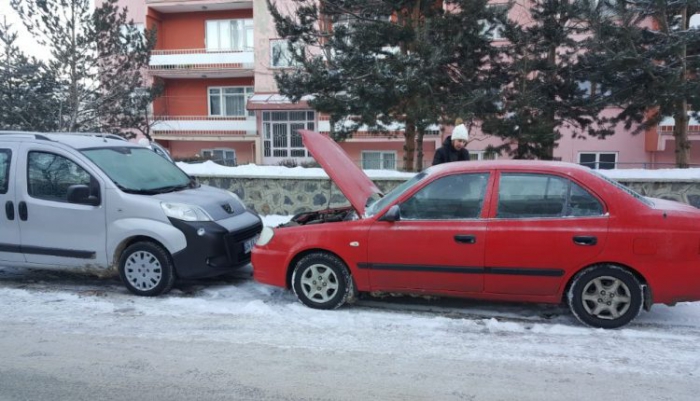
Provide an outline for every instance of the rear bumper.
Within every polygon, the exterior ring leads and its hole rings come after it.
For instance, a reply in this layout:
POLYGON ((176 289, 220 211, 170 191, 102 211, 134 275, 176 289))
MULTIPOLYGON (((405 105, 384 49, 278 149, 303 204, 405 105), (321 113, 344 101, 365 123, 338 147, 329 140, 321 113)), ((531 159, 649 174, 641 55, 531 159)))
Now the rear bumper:
POLYGON ((245 225, 230 230, 215 222, 192 222, 170 219, 171 223, 185 235, 187 243, 186 248, 174 254, 173 259, 177 276, 181 278, 199 278, 210 277, 226 273, 249 264, 251 259, 251 253, 244 250, 244 243, 255 239, 262 229, 262 225, 259 218, 252 220, 252 224, 245 225))

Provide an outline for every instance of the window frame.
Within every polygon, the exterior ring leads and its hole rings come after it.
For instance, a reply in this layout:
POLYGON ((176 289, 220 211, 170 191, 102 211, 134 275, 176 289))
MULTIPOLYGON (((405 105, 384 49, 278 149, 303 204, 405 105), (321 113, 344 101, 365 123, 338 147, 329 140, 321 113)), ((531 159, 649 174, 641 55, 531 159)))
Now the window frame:
POLYGON ((360 162, 363 170, 371 168, 365 167, 365 158, 367 154, 372 154, 379 153, 379 162, 380 166, 379 170, 396 170, 397 164, 397 157, 398 155, 396 151, 384 150, 361 150, 361 160, 360 162), (384 168, 386 161, 384 156, 390 155, 394 159, 390 161, 393 165, 393 168, 384 168))
MULTIPOLYGON (((204 21, 205 43, 205 50, 212 53, 219 52, 238 52, 253 51, 254 47, 254 23, 252 18, 231 18, 227 19, 208 19, 204 21), (242 21, 242 25, 243 29, 238 32, 242 34, 244 44, 240 47, 233 46, 226 48, 221 47, 221 24, 228 22, 230 27, 232 21, 242 21), (212 23, 217 23, 217 47, 210 46, 210 35, 209 24, 212 23)), ((229 34, 233 32, 229 27, 229 34)))
POLYGON ((12 149, 4 148, 0 150, 0 154, 6 155, 5 163, 6 167, 5 171, 0 171, 0 173, 4 173, 0 177, 0 194, 6 194, 9 192, 10 182, 10 173, 12 165, 12 159, 13 153, 12 149))
MULTIPOLYGON (((67 198, 67 188, 63 198, 42 196, 41 194, 37 195, 35 190, 32 186, 35 180, 33 178, 31 172, 33 157, 36 154, 50 155, 55 157, 59 157, 67 161, 84 172, 87 176, 89 178, 88 183, 73 183, 69 185, 87 185, 92 188, 96 186, 98 193, 98 198, 101 199, 99 195, 99 185, 95 184, 98 182, 94 175, 81 165, 74 160, 64 155, 57 153, 44 150, 31 150, 27 153, 26 174, 26 187, 27 195, 32 198, 46 201, 64 203, 70 203, 67 198)), ((77 178, 72 173, 70 178, 77 178)))
MULTIPOLYGON (((207 86, 207 98, 208 116, 211 117, 255 117, 255 111, 245 109, 245 105, 254 94, 254 86, 207 86), (244 89, 243 95, 244 99, 244 112, 242 115, 224 114, 225 106, 225 96, 226 98, 225 89, 244 89), (212 90, 219 90, 219 106, 221 110, 221 114, 212 114, 212 90)), ((233 96, 232 94, 227 96, 233 96)))
MULTIPOLYGON (((291 58, 291 54, 288 45, 288 40, 279 38, 277 39, 270 39, 270 49, 269 54, 270 58, 269 61, 270 69, 274 69, 295 68, 300 66, 300 63, 295 60, 291 58), (276 65, 275 60, 274 53, 276 48, 280 48, 282 52, 280 56, 279 60, 287 60, 287 63, 284 65, 276 65), (282 44, 282 46, 275 46, 278 44, 282 44)), ((295 51, 299 51, 302 49, 301 45, 297 43, 295 46, 295 51)))
MULTIPOLYGON (((505 25, 499 22, 491 23, 483 19, 478 21, 482 28, 481 31, 482 34, 492 41, 501 41, 506 40, 505 35, 504 37, 503 32, 505 25), (492 26, 493 28, 490 33, 487 34, 487 32, 492 26)), ((499 3, 489 4, 486 6, 490 9, 501 9, 509 14, 508 3, 503 3, 499 3)))
MULTIPOLYGON (((484 207, 487 202, 488 185, 491 173, 487 172, 463 172, 440 177, 427 183, 409 197, 398 204, 401 212, 401 216, 402 220, 411 221, 452 221, 475 220, 482 218, 484 207), (442 201, 442 204, 438 207, 433 206, 433 209, 442 212, 446 211, 451 202, 458 203, 463 201, 465 206, 467 202, 476 203, 476 210, 473 215, 465 216, 460 216, 456 215, 450 216, 431 217, 427 216, 411 216, 408 212, 408 208, 412 207, 430 214, 431 212, 430 204, 425 201, 433 198, 436 201, 442 201), (477 189, 476 196, 470 199, 468 196, 471 191, 464 191, 463 196, 456 198, 434 198, 427 197, 421 200, 422 195, 437 190, 433 186, 442 183, 455 189, 455 184, 459 184, 456 188, 465 188, 465 179, 473 180, 477 184, 481 181, 481 187, 477 189), (409 205, 412 202, 416 202, 414 206, 409 205), (454 183, 448 182, 455 179, 454 183), (458 179, 463 182, 457 182, 458 179)), ((439 192, 442 196, 451 192, 438 186, 439 192)), ((465 207, 458 207, 454 210, 464 211, 465 207)))
POLYGON ((606 168, 601 169, 600 166, 601 163, 606 163, 607 164, 612 163, 613 165, 612 169, 616 169, 619 162, 619 152, 615 151, 579 151, 577 154, 577 164, 587 167, 591 168, 593 170, 611 170, 606 168), (583 155, 591 155, 595 155, 595 160, 592 165, 588 165, 592 163, 585 163, 580 160, 583 155), (604 161, 602 162, 600 160, 600 155, 614 155, 616 159, 612 162, 604 161))
POLYGON ((531 219, 542 220, 561 219, 584 218, 595 218, 604 217, 606 213, 605 203, 589 190, 579 183, 569 178, 550 173, 516 172, 501 172, 498 177, 497 181, 497 190, 494 195, 496 198, 496 208, 494 218, 501 220, 512 220, 531 219), (504 187, 503 182, 504 177, 514 177, 521 183, 529 189, 533 189, 533 185, 527 185, 527 180, 523 177, 538 177, 547 178, 548 181, 545 186, 545 193, 534 195, 542 197, 533 197, 527 198, 527 194, 522 195, 522 199, 513 198, 504 200, 502 196, 504 187), (508 215, 502 215, 505 202, 521 202, 521 206, 528 203, 544 209, 547 199, 554 202, 561 201, 561 208, 557 214, 545 213, 538 215, 530 209, 528 214, 519 215, 513 212, 508 215), (585 194, 590 200, 594 201, 597 206, 597 213, 591 214, 574 214, 574 209, 572 199, 572 195, 577 188, 585 194), (555 196, 549 193, 550 181, 552 179, 558 180, 565 185, 564 188, 563 196, 555 196))
POLYGON ((213 159, 214 155, 214 152, 218 151, 223 152, 224 156, 222 160, 226 166, 230 165, 226 162, 229 160, 233 160, 233 166, 237 166, 237 153, 235 149, 229 148, 218 147, 216 148, 208 148, 200 150, 200 156, 203 158, 207 158, 204 152, 208 152, 212 155, 206 160, 213 160, 216 164, 216 159, 213 159), (232 153, 233 157, 231 158, 227 158, 226 155, 228 153, 232 153))
POLYGON ((307 148, 304 146, 300 136, 294 136, 292 132, 294 128, 291 126, 301 124, 305 125, 300 129, 316 130, 318 114, 313 110, 305 109, 303 110, 266 110, 261 113, 261 118, 262 122, 261 126, 262 132, 261 132, 263 151, 263 158, 273 160, 281 161, 287 159, 301 159, 310 161, 313 159, 307 148), (283 126, 285 127, 285 138, 286 146, 274 146, 276 137, 274 132, 275 126, 283 126), (305 113, 304 119, 292 119, 290 113, 305 113), (304 151, 304 156, 292 156, 293 151, 304 151), (275 150, 280 151, 286 151, 287 155, 279 156, 275 156, 275 150), (293 146, 296 139, 301 146, 293 146), (285 118, 281 118, 284 114, 285 118))
POLYGON ((487 152, 486 150, 468 150, 470 155, 470 161, 476 161, 493 160, 497 160, 500 156, 496 153, 491 153, 492 157, 493 158, 484 158, 484 157, 487 152), (476 155, 476 158, 473 158, 474 155, 476 155))

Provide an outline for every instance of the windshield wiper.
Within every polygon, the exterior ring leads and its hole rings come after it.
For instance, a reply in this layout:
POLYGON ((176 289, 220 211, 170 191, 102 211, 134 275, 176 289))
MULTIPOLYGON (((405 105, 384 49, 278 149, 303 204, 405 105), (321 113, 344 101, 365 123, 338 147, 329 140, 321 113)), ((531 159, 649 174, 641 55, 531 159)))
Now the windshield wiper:
POLYGON ((143 193, 150 194, 159 194, 173 192, 189 188, 193 188, 192 187, 191 181, 186 184, 174 185, 155 188, 147 190, 143 190, 143 193))

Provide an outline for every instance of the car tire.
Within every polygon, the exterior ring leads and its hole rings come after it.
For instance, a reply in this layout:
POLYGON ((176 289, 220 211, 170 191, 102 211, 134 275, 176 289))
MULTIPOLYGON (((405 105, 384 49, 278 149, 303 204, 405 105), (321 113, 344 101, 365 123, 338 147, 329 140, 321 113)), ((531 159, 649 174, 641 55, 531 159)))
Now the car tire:
POLYGON ((137 242, 127 247, 120 257, 119 264, 119 272, 121 280, 129 291, 140 296, 155 296, 163 294, 169 291, 174 284, 175 280, 174 266, 169 252, 160 245, 152 242, 137 242))
POLYGON ((353 292, 353 281, 345 264, 337 257, 327 253, 316 252, 305 256, 296 263, 292 277, 292 284, 293 290, 300 302, 311 308, 329 310, 342 306, 353 292))
POLYGON ((591 327, 611 329, 624 326, 638 316, 644 303, 643 289, 638 279, 630 272, 618 266, 608 265, 601 265, 588 268, 578 273, 574 278, 567 295, 569 307, 578 320, 591 327))

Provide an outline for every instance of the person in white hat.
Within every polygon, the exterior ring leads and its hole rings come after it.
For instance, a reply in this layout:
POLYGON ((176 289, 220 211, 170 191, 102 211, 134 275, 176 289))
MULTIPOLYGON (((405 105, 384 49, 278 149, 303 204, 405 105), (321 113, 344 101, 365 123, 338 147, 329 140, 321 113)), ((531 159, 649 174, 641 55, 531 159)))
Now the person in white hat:
POLYGON ((459 118, 457 124, 453 130, 451 135, 446 138, 442 146, 435 153, 432 165, 434 165, 456 161, 466 161, 470 160, 470 156, 466 146, 468 139, 468 130, 459 118))

